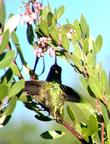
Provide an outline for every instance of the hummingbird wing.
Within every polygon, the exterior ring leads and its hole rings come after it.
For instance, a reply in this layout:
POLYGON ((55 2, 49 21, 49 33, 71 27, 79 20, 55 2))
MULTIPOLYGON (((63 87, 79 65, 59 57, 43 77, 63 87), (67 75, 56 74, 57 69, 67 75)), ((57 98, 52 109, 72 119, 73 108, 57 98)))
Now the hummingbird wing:
POLYGON ((77 92, 76 92, 71 88, 69 86, 61 85, 61 89, 65 92, 66 96, 65 94, 66 101, 75 102, 80 102, 81 100, 81 98, 77 92))
POLYGON ((46 82, 44 81, 36 80, 32 80, 30 81, 26 81, 25 84, 25 90, 27 93, 28 94, 32 95, 36 95, 40 92, 39 91, 44 83, 46 82))

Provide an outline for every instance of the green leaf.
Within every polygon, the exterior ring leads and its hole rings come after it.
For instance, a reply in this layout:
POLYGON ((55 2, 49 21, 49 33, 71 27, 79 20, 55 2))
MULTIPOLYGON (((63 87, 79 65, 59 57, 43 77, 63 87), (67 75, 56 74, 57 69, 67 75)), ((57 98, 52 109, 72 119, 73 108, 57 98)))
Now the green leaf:
POLYGON ((48 30, 48 26, 47 22, 43 21, 41 21, 39 25, 40 30, 41 30, 44 35, 48 36, 49 32, 48 30))
POLYGON ((52 21, 53 15, 50 11, 47 16, 48 25, 49 27, 52 23, 52 21))
POLYGON ((24 92, 20 95, 19 100, 25 103, 31 101, 32 101, 32 100, 31 96, 27 96, 26 92, 24 92))
POLYGON ((7 85, 9 88, 12 84, 13 78, 13 73, 11 69, 9 68, 1 78, 1 81, 3 85, 7 85))
POLYGON ((6 30, 3 34, 2 42, 0 46, 0 53, 1 55, 6 48, 8 44, 9 38, 9 30, 6 30))
POLYGON ((26 32, 27 38, 27 39, 30 45, 32 45, 34 40, 34 33, 32 25, 29 25, 28 23, 26 32))
POLYGON ((80 81, 82 85, 85 89, 86 90, 87 90, 88 84, 88 80, 81 76, 80 79, 80 81))
POLYGON ((57 22, 57 20, 56 15, 53 15, 52 22, 52 26, 56 26, 57 22))
POLYGON ((6 16, 6 12, 4 0, 0 0, 0 22, 3 26, 5 21, 6 16))
POLYGON ((80 23, 82 34, 83 39, 85 39, 87 37, 88 38, 89 31, 88 33, 89 30, 88 25, 84 16, 82 15, 81 14, 80 23))
POLYGON ((66 108, 69 116, 72 121, 75 122, 76 120, 74 113, 72 109, 68 104, 66 108))
POLYGON ((101 109, 103 114, 104 122, 105 120, 106 125, 108 125, 110 120, 109 119, 107 109, 104 104, 100 102, 101 109))
POLYGON ((8 87, 6 85, 0 84, 0 101, 1 101, 7 96, 8 92, 8 87))
POLYGON ((96 118, 92 113, 92 116, 91 114, 87 123, 88 135, 90 136, 96 132, 97 130, 98 132, 98 123, 96 118))
POLYGON ((89 117, 88 121, 84 124, 86 124, 86 127, 82 127, 82 132, 84 137, 88 139, 88 136, 92 136, 94 133, 98 131, 98 123, 96 118, 92 113, 89 117))
POLYGON ((54 41, 58 42, 59 37, 57 29, 53 26, 51 26, 49 30, 49 32, 54 41))
POLYGON ((77 44, 77 35, 73 33, 71 39, 71 40, 73 47, 77 44))
MULTIPOLYGON (((75 104, 71 103, 73 104, 68 104, 70 105, 72 110, 74 114, 74 116, 76 120, 78 123, 83 122, 81 123, 85 122, 84 123, 87 121, 88 117, 88 113, 85 107, 85 105, 81 105, 74 103, 75 104), (83 110, 82 108, 83 106, 83 110)), ((90 114, 89 113, 89 115, 90 115, 90 114)))
POLYGON ((19 53, 19 54, 22 64, 26 66, 27 64, 27 63, 24 58, 23 53, 20 46, 19 40, 16 33, 15 32, 15 31, 11 33, 11 37, 13 42, 14 43, 18 53, 19 53))
POLYGON ((101 78, 100 82, 101 80, 101 85, 104 92, 106 91, 107 83, 107 76, 105 71, 103 70, 102 69, 101 76, 100 76, 101 78))
POLYGON ((20 76, 20 72, 18 66, 16 64, 12 62, 10 66, 11 70, 12 70, 14 75, 19 76, 20 76))
POLYGON ((71 58, 71 60, 79 69, 81 66, 80 58, 75 54, 77 53, 72 53, 71 58))
MULTIPOLYGON (((90 75, 89 80, 89 85, 90 89, 92 93, 93 91, 93 94, 96 96, 94 97, 101 98, 102 96, 102 89, 100 83, 101 82, 97 79, 96 79, 94 75, 90 75)), ((90 91, 88 91, 90 94, 92 96, 90 92, 90 91)))
POLYGON ((87 56, 87 59, 88 71, 90 71, 89 68, 89 67, 93 66, 91 67, 94 67, 96 63, 96 54, 93 50, 93 52, 89 52, 87 56))
POLYGON ((107 137, 109 141, 110 139, 110 121, 107 125, 107 137))
POLYGON ((62 34, 61 41, 63 42, 61 43, 64 49, 65 48, 68 52, 69 46, 69 41, 67 35, 67 33, 63 31, 62 34))
POLYGON ((8 105, 5 110, 4 115, 11 115, 13 112, 16 106, 17 98, 18 97, 13 96, 15 97, 12 97, 9 101, 8 105))
POLYGON ((47 16, 49 12, 50 11, 48 6, 47 6, 45 7, 44 7, 41 13, 41 19, 42 21, 46 21, 47 23, 47 16))
POLYGON ((24 88, 24 80, 19 80, 18 82, 14 83, 10 89, 9 90, 8 96, 10 97, 15 96, 24 88))
POLYGON ((65 133, 61 131, 57 130, 49 130, 51 131, 47 131, 41 134, 40 136, 45 139, 56 139, 62 137, 65 133))
POLYGON ((102 40, 103 40, 101 35, 98 35, 95 42, 96 46, 96 52, 99 52, 102 46, 102 40))
POLYGON ((89 43, 87 39, 85 39, 83 43, 83 49, 85 54, 87 54, 89 50, 89 43))
POLYGON ((63 14, 64 12, 64 8, 65 9, 63 5, 59 7, 58 10, 55 11, 55 14, 58 20, 63 14))
POLYGON ((15 52, 11 50, 10 51, 4 52, 4 53, 0 55, 0 69, 3 69, 7 67, 11 64, 14 59, 15 55, 15 52))
POLYGON ((43 114, 38 112, 35 116, 35 118, 41 121, 51 121, 52 119, 47 116, 43 115, 43 114))

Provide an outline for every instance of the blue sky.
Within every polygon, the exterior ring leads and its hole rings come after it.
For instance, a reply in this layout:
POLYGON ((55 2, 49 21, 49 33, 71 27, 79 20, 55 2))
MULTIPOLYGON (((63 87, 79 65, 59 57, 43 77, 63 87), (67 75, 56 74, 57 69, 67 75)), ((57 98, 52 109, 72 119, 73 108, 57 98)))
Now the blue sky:
MULTIPOLYGON (((99 53, 98 55, 98 59, 99 63, 101 61, 104 68, 106 69, 107 73, 109 72, 110 68, 109 59, 110 61, 110 21, 109 17, 110 5, 110 1, 108 0, 70 0, 72 1, 66 0, 48 0, 50 4, 53 8, 56 8, 60 6, 60 5, 64 5, 65 7, 65 11, 64 16, 61 18, 63 23, 67 17, 72 23, 75 19, 80 19, 81 14, 83 14, 85 16, 88 23, 90 27, 90 32, 92 37, 95 38, 98 34, 102 34, 103 38, 103 47, 99 53)), ((60 64, 63 68, 63 81, 64 83, 73 87, 73 85, 77 88, 76 84, 73 82, 67 80, 70 79, 73 74, 73 71, 69 65, 68 64, 66 65, 64 61, 59 61, 59 66, 60 64), (69 71, 67 73, 67 69, 65 69, 65 65, 68 67, 69 71)), ((13 0, 15 1, 9 0, 5 0, 6 3, 7 13, 19 13, 19 7, 21 4, 22 0, 13 0)), ((24 39, 22 38, 21 42, 21 46, 23 47, 25 54, 25 56, 30 65, 34 64, 34 59, 32 55, 30 55, 28 54, 32 53, 32 49, 27 47, 25 38, 24 39), (27 54, 27 50, 28 48, 28 52, 27 54)), ((25 27, 21 27, 21 32, 20 34, 22 37, 26 37, 25 31, 25 27)), ((52 63, 53 61, 50 57, 46 63, 48 66, 47 70, 52 63)), ((45 74, 41 76, 40 79, 45 79, 47 73, 43 73, 45 74)), ((75 73, 74 74, 74 78, 76 79, 77 77, 75 73)), ((46 0, 43 0, 44 4, 46 3, 46 0)))

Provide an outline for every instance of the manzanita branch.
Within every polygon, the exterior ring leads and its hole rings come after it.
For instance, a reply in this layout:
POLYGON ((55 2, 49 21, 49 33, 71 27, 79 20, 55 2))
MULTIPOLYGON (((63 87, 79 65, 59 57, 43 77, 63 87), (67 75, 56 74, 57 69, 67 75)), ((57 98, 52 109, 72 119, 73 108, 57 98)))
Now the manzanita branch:
POLYGON ((63 121, 63 126, 71 132, 82 144, 88 144, 87 140, 86 142, 85 139, 80 135, 81 134, 77 132, 70 124, 65 121, 63 121))

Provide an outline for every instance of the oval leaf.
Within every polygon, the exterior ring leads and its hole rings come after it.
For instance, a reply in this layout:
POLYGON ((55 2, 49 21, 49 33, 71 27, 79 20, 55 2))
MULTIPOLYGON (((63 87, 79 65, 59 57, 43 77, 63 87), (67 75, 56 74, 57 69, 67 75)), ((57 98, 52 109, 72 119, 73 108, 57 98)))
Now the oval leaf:
POLYGON ((82 14, 81 16, 80 20, 80 24, 82 33, 83 40, 84 39, 87 37, 88 39, 89 33, 89 28, 85 18, 82 14))
POLYGON ((39 25, 40 30, 41 30, 44 35, 48 36, 49 32, 48 31, 48 26, 47 22, 43 21, 41 21, 41 23, 39 25))
POLYGON ((24 87, 24 80, 19 80, 19 81, 12 85, 12 86, 9 90, 8 96, 11 97, 17 95, 24 87))
POLYGON ((59 130, 49 130, 51 131, 47 131, 41 134, 40 136, 45 139, 56 139, 62 137, 65 133, 59 130))
POLYGON ((50 11, 47 16, 48 27, 49 26, 53 23, 52 22, 53 15, 50 11))
POLYGON ((95 42, 96 46, 96 52, 99 52, 100 48, 101 50, 102 44, 102 36, 100 35, 98 35, 95 42))
POLYGON ((9 38, 9 30, 6 30, 3 35, 2 42, 0 46, 0 54, 5 50, 8 44, 9 38))
POLYGON ((1 102, 4 98, 5 97, 7 96, 8 92, 8 87, 5 85, 0 85, 0 100, 1 102))
POLYGON ((27 32, 26 30, 27 38, 27 39, 30 45, 32 45, 34 40, 34 33, 32 25, 29 25, 28 23, 27 28, 27 32))
POLYGON ((11 70, 12 70, 14 75, 19 76, 20 76, 20 72, 19 69, 16 64, 12 62, 10 66, 11 70))
POLYGON ((94 115, 90 115, 89 119, 87 123, 88 135, 90 135, 90 136, 97 131, 98 131, 98 123, 96 117, 94 115))
MULTIPOLYGON (((91 75, 91 77, 89 79, 89 87, 91 91, 92 92, 94 92, 92 93, 96 96, 94 97, 101 98, 102 96, 102 89, 100 84, 100 80, 99 82, 96 77, 91 75)), ((90 92, 89 90, 88 92, 90 92)))
POLYGON ((58 42, 58 33, 57 29, 53 26, 51 26, 49 31, 51 36, 52 37, 54 41, 58 42))
POLYGON ((0 0, 0 23, 3 25, 5 21, 6 15, 6 11, 5 7, 4 0, 0 0))
POLYGON ((3 69, 9 66, 13 60, 15 55, 15 52, 10 50, 11 51, 8 51, 0 55, 0 69, 3 69))
POLYGON ((63 33, 62 36, 62 43, 63 49, 64 47, 67 51, 69 48, 69 41, 66 33, 63 33))
POLYGON ((67 108, 66 108, 69 116, 72 121, 75 122, 76 120, 75 116, 70 106, 68 105, 67 104, 67 108))
POLYGON ((38 113, 39 114, 35 115, 35 118, 41 121, 51 121, 52 119, 47 116, 43 115, 42 113, 38 113))
POLYGON ((57 17, 58 20, 62 15, 63 15, 65 7, 63 5, 59 7, 58 10, 55 11, 55 13, 57 17))
POLYGON ((101 109, 103 114, 103 115, 104 120, 106 124, 107 126, 110 122, 108 115, 108 112, 106 106, 102 103, 100 102, 101 109))
POLYGON ((27 65, 27 63, 24 58, 22 50, 20 46, 19 40, 16 33, 14 32, 12 32, 11 36, 13 43, 14 43, 18 53, 19 53, 20 58, 23 65, 27 65))
POLYGON ((0 118, 0 128, 1 128, 6 125, 9 121, 11 117, 11 115, 6 115, 8 116, 4 115, 1 117, 0 118))
POLYGON ((4 115, 11 115, 13 112, 16 106, 17 98, 18 97, 12 97, 9 101, 8 105, 5 110, 4 115))

